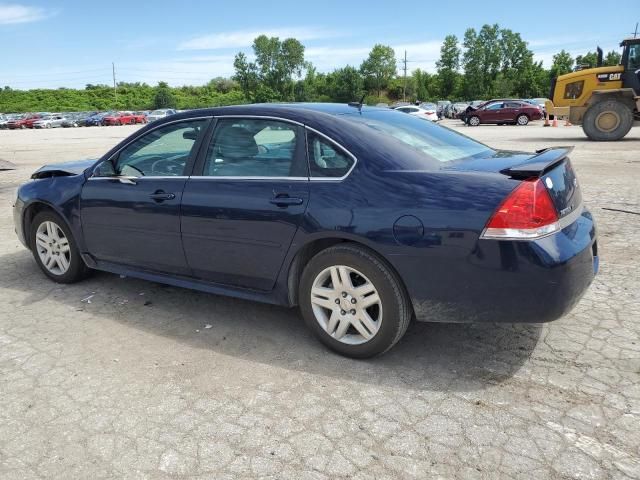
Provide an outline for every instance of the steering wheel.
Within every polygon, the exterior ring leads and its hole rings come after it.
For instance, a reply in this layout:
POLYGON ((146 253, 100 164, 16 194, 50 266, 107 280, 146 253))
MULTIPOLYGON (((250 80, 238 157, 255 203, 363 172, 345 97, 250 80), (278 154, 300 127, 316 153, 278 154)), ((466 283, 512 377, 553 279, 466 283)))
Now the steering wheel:
POLYGON ((270 151, 269 148, 264 145, 258 145, 258 152, 261 154, 265 154, 269 152, 270 151))
POLYGON ((172 166, 175 166, 176 162, 175 159, 169 158, 160 158, 152 163, 151 167, 151 171, 152 175, 155 174, 161 173, 165 174, 169 173, 169 174, 173 173, 170 168, 166 170, 161 170, 157 168, 158 165, 164 163, 169 163, 171 167, 172 166))

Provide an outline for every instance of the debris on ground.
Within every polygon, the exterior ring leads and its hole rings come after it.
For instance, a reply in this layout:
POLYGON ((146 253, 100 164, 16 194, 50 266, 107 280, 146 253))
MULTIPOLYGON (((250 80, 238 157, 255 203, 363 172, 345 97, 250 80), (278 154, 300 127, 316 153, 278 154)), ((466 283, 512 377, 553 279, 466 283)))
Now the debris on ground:
POLYGON ((81 302, 84 302, 89 304, 92 303, 91 300, 95 295, 95 292, 92 293, 92 294, 82 299, 81 298, 81 302))

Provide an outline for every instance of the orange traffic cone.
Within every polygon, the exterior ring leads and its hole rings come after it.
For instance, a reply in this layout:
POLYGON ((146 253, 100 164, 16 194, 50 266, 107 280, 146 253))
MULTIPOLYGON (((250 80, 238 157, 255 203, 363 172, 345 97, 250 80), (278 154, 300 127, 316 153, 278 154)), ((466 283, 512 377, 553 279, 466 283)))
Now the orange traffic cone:
POLYGON ((558 125, 557 116, 554 116, 554 119, 552 125, 554 127, 558 127, 558 125))

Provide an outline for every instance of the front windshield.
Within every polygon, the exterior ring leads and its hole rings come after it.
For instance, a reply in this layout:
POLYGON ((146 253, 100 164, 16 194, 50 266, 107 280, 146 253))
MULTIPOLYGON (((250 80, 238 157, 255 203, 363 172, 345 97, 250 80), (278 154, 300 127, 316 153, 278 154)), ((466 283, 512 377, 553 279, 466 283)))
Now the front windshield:
POLYGON ((361 115, 350 114, 341 117, 354 123, 363 124, 374 130, 384 133, 424 154, 427 158, 442 162, 447 162, 492 154, 494 151, 485 145, 447 128, 435 124, 415 116, 402 114, 392 111, 376 110, 368 111, 364 110, 361 115))

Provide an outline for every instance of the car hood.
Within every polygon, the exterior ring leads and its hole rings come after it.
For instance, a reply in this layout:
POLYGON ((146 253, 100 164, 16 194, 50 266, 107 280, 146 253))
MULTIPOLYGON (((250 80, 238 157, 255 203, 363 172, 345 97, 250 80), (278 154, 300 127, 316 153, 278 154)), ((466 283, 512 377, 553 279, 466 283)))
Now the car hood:
POLYGON ((34 179, 44 178, 56 176, 69 176, 82 174, 85 170, 93 165, 98 159, 86 159, 82 160, 46 165, 37 170, 32 174, 31 178, 34 179))

